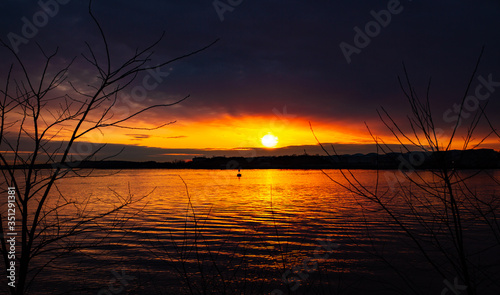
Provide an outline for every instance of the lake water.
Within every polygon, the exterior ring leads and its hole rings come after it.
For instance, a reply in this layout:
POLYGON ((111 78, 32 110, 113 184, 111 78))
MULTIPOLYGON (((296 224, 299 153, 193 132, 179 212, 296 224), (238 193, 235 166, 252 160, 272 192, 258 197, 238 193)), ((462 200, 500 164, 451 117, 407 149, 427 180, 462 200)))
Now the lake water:
MULTIPOLYGON (((349 186, 338 170, 244 170, 240 179, 233 170, 128 170, 120 171, 94 170, 91 177, 66 178, 59 182, 58 188, 68 201, 89 202, 61 210, 61 220, 76 213, 93 214, 107 210, 129 195, 135 199, 144 198, 123 210, 89 226, 95 231, 72 242, 95 244, 91 249, 73 252, 56 261, 36 278, 32 287, 32 294, 174 294, 441 294, 447 286, 443 279, 453 282, 455 278, 453 270, 446 271, 445 278, 431 268, 415 245, 380 206, 351 192, 333 181, 349 186)), ((418 221, 407 218, 410 213, 403 205, 399 188, 390 189, 395 171, 380 171, 378 187, 376 171, 355 170, 355 177, 369 189, 387 193, 382 197, 420 238, 432 244, 432 238, 418 221)), ((473 213, 464 213, 464 227, 469 237, 465 244, 471 249, 471 259, 485 261, 488 274, 494 273, 499 278, 499 244, 473 213)), ((499 185, 484 173, 469 181, 470 189, 478 194, 481 200, 499 196, 499 185)), ((450 263, 431 247, 427 251, 431 260, 437 264, 450 263)), ((415 209, 433 205, 439 208, 439 202, 433 204, 415 201, 415 209)), ((436 177, 430 172, 424 172, 422 181, 432 182, 436 177)), ((482 294, 498 294, 491 283, 482 294)), ((490 175, 500 179, 500 171, 489 171, 490 175)), ((43 257, 33 263, 41 266, 47 259, 43 257)), ((414 187, 416 197, 427 194, 414 187)), ((442 248, 453 247, 445 238, 442 248)), ((431 220, 441 213, 422 217, 431 220)), ((435 231, 443 220, 435 220, 435 231)), ((474 172, 464 172, 460 175, 464 177, 474 172)), ((67 221, 67 227, 76 221, 67 221)), ((402 186, 411 187, 403 181, 402 186)), ((500 213, 497 207, 493 212, 500 213)))

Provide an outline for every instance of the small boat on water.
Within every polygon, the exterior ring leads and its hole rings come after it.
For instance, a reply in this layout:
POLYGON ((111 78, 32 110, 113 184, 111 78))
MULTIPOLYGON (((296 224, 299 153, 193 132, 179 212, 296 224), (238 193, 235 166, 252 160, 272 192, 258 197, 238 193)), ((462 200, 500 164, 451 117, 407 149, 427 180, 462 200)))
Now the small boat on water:
POLYGON ((240 178, 242 176, 240 172, 240 169, 238 169, 237 177, 240 178))

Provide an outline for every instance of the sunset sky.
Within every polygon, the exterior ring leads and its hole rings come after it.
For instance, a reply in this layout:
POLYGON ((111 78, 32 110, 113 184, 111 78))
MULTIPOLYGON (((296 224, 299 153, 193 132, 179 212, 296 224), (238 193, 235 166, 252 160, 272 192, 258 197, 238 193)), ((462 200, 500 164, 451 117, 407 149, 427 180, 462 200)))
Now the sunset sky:
MULTIPOLYGON (((109 143, 106 154, 127 146, 120 159, 166 161, 204 155, 249 156, 286 154, 321 153, 309 126, 311 124, 319 140, 325 143, 334 143, 340 153, 347 154, 374 152, 373 141, 365 126, 365 121, 374 134, 389 143, 396 142, 378 118, 377 109, 386 108, 397 120, 404 120, 410 111, 396 78, 403 75, 404 62, 418 95, 424 98, 428 81, 432 77, 430 96, 436 123, 448 135, 454 123, 454 106, 460 102, 482 46, 486 48, 469 94, 489 95, 487 111, 494 126, 500 127, 500 85, 495 81, 500 81, 500 2, 488 0, 472 1, 241 1, 213 0, 171 1, 97 1, 92 4, 95 14, 107 35, 114 61, 118 63, 133 52, 154 42, 165 31, 165 36, 156 49, 151 66, 203 47, 219 38, 217 43, 201 53, 171 64, 156 71, 140 74, 132 85, 120 94, 117 112, 128 108, 133 110, 153 104, 171 102, 189 95, 188 99, 172 107, 152 110, 133 120, 133 126, 152 127, 172 121, 176 123, 152 131, 111 129, 89 135, 85 140, 96 144, 109 143), (273 134, 278 140, 276 148, 265 148, 260 139, 267 134, 273 134), (136 93, 144 95, 138 102, 136 93), (372 31, 360 37, 367 28, 372 31)), ((51 17, 26 42, 17 44, 20 57, 36 71, 41 56, 36 44, 51 50, 59 46, 60 53, 56 62, 61 64, 78 55, 68 77, 83 87, 95 75, 80 54, 85 51, 85 40, 97 48, 103 48, 98 32, 87 11, 88 1, 43 1, 39 3, 56 3, 58 12, 49 4, 44 11, 51 17)), ((1 1, 0 38, 8 43, 14 35, 23 36, 23 26, 42 10, 37 1, 1 1)), ((5 49, 1 49, 2 79, 13 59, 5 49)), ((499 139, 494 137, 486 141, 484 147, 500 149, 499 139)), ((489 131, 483 123, 479 128, 477 138, 489 131)), ((469 114, 478 108, 471 102, 469 114)))

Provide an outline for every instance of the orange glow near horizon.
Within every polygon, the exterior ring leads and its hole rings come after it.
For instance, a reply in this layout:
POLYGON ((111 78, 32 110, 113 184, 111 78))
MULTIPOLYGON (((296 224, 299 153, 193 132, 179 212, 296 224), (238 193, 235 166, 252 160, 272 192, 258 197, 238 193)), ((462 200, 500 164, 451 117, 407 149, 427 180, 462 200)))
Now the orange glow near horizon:
MULTIPOLYGON (((178 117, 173 114, 158 112, 152 112, 147 115, 137 117, 127 121, 124 125, 132 128, 117 128, 111 127, 103 128, 87 133, 77 140, 101 144, 107 143, 171 149, 224 150, 242 150, 266 147, 270 148, 271 144, 263 146, 262 138, 270 133, 279 139, 272 147, 277 149, 293 146, 314 145, 318 144, 314 134, 321 143, 371 145, 375 143, 364 122, 355 118, 347 119, 304 117, 287 113, 285 108, 283 112, 278 112, 267 115, 230 115, 222 111, 218 112, 214 110, 201 112, 199 116, 185 117, 178 117), (177 122, 158 129, 154 128, 171 120, 177 120, 177 122), (310 127, 310 121, 314 132, 310 127), (142 130, 148 128, 152 130, 142 130)), ((380 144, 399 144, 396 138, 380 120, 374 119, 366 123, 380 144)), ((73 131, 75 122, 70 122, 61 129, 51 129, 45 135, 45 139, 50 138, 54 141, 68 141, 73 131)), ((446 147, 452 130, 446 128, 436 133, 442 150, 446 147)), ((479 148, 487 148, 500 149, 500 141, 494 136, 483 141, 479 148)), ((455 135, 451 149, 463 149, 464 129, 455 135)), ((476 131, 475 138, 469 144, 467 148, 474 148, 486 135, 476 131)), ((80 132, 92 127, 99 118, 90 118, 83 124, 80 132)), ((23 119, 20 114, 14 113, 8 118, 7 125, 12 124, 23 119)), ((22 126, 26 132, 34 132, 32 124, 27 123, 22 126)), ((416 143, 412 130, 403 128, 416 143)), ((44 109, 44 117, 49 118, 51 114, 48 109, 44 109)), ((50 122, 40 121, 44 123, 37 128, 46 128, 50 122)), ((407 144, 412 145, 405 137, 399 136, 407 144)), ((420 136, 421 141, 426 137, 420 136)))
MULTIPOLYGON (((363 122, 338 122, 312 121, 313 133, 310 129, 309 120, 299 118, 281 119, 274 116, 241 116, 237 117, 225 115, 212 119, 204 119, 197 121, 180 120, 176 123, 162 128, 148 131, 142 130, 116 129, 111 128, 100 130, 104 133, 96 132, 87 135, 83 140, 98 143, 122 144, 161 148, 182 149, 199 149, 203 150, 218 149, 236 150, 240 149, 263 148, 262 138, 269 133, 279 139, 272 148, 281 148, 290 146, 317 145, 314 133, 321 143, 354 144, 375 144, 363 122)), ((385 144, 399 144, 392 134, 373 123, 372 133, 376 136, 380 136, 385 144), (379 129, 385 132, 380 133, 379 129)), ((145 128, 152 128, 156 125, 142 121, 132 122, 135 126, 145 128)), ((458 136, 457 141, 452 145, 452 149, 461 149, 463 143, 458 141, 458 136)), ((484 142, 488 145, 498 146, 498 141, 493 140, 484 142)), ((442 144, 447 143, 445 136, 440 139, 442 144)))
MULTIPOLYGON (((104 136, 98 132, 89 135, 84 139, 94 142, 136 145, 163 148, 223 149, 263 148, 262 138, 271 133, 278 140, 272 147, 279 148, 290 146, 311 145, 318 144, 309 126, 309 121, 300 119, 281 120, 273 116, 269 117, 259 116, 234 117, 226 115, 212 120, 190 121, 183 120, 171 125, 159 129, 147 131, 140 130, 116 129, 103 130, 104 136)), ((339 143, 362 144, 373 143, 367 131, 359 126, 350 126, 342 122, 336 123, 321 122, 313 125, 315 134, 321 142, 334 142, 339 143)), ((152 128, 154 125, 137 122, 138 126, 152 128)))

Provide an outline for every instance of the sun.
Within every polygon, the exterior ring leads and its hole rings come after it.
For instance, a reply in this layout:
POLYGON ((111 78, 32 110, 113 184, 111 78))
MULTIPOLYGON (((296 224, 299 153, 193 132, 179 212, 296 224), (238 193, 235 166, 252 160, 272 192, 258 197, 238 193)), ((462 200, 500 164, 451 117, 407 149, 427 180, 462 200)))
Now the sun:
POLYGON ((278 142, 278 137, 277 137, 270 133, 268 133, 268 134, 262 137, 261 140, 262 143, 265 147, 272 148, 276 146, 278 142))

